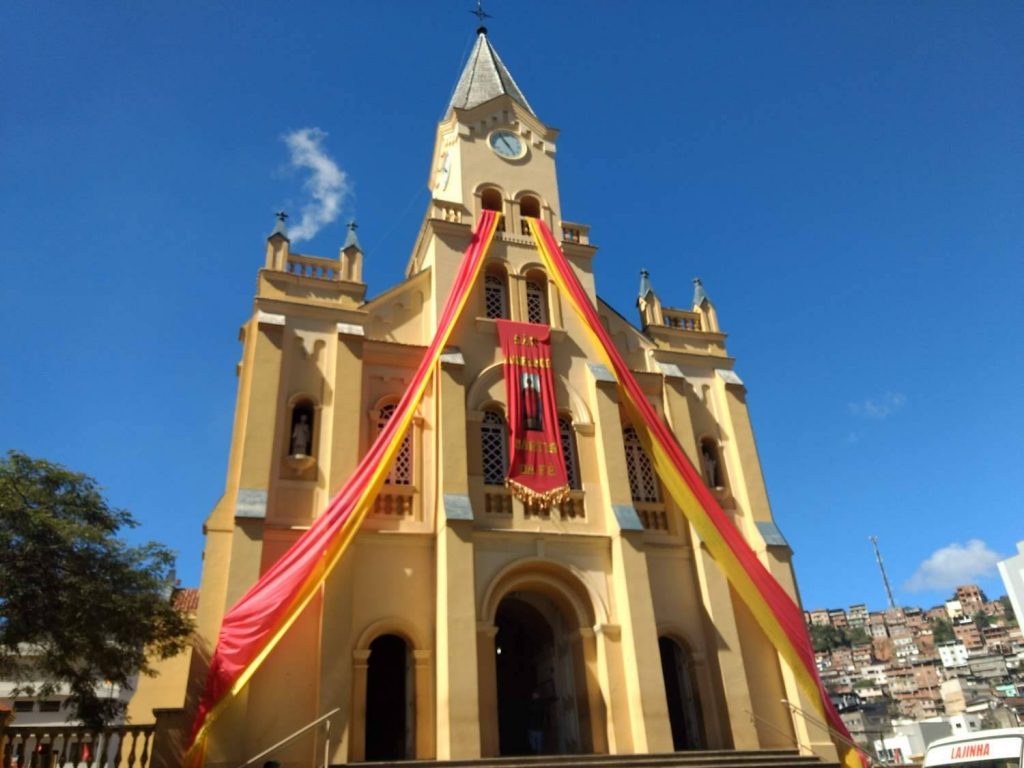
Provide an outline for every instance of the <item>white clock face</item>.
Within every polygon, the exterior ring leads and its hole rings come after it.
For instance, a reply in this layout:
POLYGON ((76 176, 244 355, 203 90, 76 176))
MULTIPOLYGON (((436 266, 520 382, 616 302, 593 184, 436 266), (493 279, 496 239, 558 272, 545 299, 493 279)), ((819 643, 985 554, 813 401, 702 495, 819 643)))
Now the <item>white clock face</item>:
POLYGON ((507 159, 517 159, 525 155, 526 151, 525 144, 517 134, 513 132, 504 130, 499 130, 493 132, 490 136, 489 143, 494 152, 500 156, 507 159))

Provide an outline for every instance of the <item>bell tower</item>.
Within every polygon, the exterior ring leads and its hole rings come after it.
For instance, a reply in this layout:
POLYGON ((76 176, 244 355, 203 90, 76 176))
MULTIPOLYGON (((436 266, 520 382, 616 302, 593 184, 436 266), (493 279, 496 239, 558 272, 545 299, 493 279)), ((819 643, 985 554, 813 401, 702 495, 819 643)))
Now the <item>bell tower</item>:
POLYGON ((490 41, 485 27, 479 27, 475 44, 456 86, 443 119, 438 125, 428 186, 432 192, 435 217, 448 221, 472 223, 482 208, 498 210, 504 214, 504 232, 520 234, 523 230, 521 217, 525 215, 543 218, 552 227, 561 220, 555 160, 558 130, 543 123, 537 116, 490 41))

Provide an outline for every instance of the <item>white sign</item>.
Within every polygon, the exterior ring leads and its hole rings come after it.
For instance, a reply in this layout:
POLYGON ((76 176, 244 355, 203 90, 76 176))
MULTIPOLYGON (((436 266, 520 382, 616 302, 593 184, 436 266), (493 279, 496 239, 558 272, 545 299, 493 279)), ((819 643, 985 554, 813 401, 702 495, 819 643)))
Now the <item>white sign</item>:
POLYGON ((1011 758, 1020 761, 1024 740, 1018 737, 1003 737, 1001 738, 979 738, 955 742, 950 744, 934 745, 930 747, 924 761, 925 768, 936 766, 1011 758))

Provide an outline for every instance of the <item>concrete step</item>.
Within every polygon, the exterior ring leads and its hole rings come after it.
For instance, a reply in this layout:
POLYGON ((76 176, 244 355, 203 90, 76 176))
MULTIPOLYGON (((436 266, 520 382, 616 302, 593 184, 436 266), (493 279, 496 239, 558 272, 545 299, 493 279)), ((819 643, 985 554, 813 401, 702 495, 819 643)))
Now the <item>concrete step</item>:
MULTIPOLYGON (((709 750, 671 753, 612 755, 599 754, 579 755, 532 755, 444 761, 432 760, 389 761, 352 764, 369 768, 394 765, 403 768, 620 768, 777 768, 838 768, 837 765, 825 763, 815 756, 798 754, 795 750, 762 750, 752 751, 709 750)), ((344 768, 342 764, 331 768, 344 768)))

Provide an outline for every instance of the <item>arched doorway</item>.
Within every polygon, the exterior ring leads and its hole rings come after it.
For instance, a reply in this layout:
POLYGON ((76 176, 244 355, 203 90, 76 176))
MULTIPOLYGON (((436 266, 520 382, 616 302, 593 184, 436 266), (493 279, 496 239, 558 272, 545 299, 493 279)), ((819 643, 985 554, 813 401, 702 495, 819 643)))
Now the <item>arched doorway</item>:
POLYGON ((704 748, 703 728, 697 689, 693 675, 692 663, 687 652, 673 639, 664 636, 659 638, 659 647, 674 749, 678 751, 696 749, 704 748))
POLYGON ((415 755, 414 737, 415 729, 415 713, 412 666, 409 662, 409 649, 404 639, 392 634, 378 636, 370 645, 367 675, 365 728, 365 759, 369 761, 412 759, 415 755))
POLYGON ((495 645, 500 755, 549 754, 571 754, 581 752, 579 712, 576 699, 572 640, 565 617, 548 597, 532 592, 512 592, 500 602, 495 617, 496 632, 495 645))

